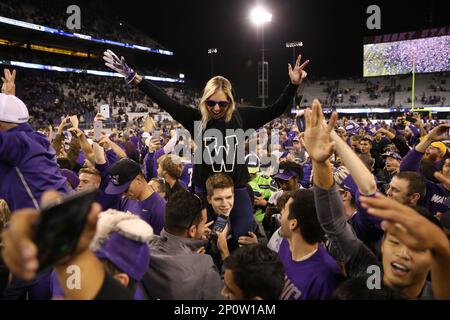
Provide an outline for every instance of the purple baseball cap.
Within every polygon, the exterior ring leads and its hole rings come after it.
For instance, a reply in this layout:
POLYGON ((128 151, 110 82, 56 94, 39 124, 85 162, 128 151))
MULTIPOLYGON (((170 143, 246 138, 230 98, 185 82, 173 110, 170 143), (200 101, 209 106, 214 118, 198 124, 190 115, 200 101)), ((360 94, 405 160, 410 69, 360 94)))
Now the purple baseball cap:
POLYGON ((273 176, 274 179, 280 179, 286 181, 294 177, 297 177, 298 179, 298 174, 294 171, 289 170, 285 169, 279 169, 278 173, 273 176))
POLYGON ((347 132, 356 133, 358 131, 359 127, 360 126, 356 123, 352 121, 348 121, 350 122, 346 125, 345 129, 347 132))
POLYGON ((334 179, 337 184, 343 189, 350 192, 353 196, 355 195, 358 190, 358 188, 355 182, 347 168, 343 166, 340 166, 335 170, 334 175, 334 179))
POLYGON ((78 186, 80 181, 76 173, 68 169, 63 169, 60 169, 61 174, 65 177, 72 187, 74 189, 76 189, 78 186))

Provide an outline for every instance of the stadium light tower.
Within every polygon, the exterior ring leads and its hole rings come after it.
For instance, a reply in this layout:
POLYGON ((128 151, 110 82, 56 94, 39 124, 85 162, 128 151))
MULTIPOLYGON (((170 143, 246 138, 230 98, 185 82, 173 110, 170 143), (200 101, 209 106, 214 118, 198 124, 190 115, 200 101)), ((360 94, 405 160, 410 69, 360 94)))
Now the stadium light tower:
POLYGON ((265 63, 264 46, 264 24, 270 22, 272 19, 272 14, 266 9, 262 7, 256 7, 251 10, 250 14, 250 18, 253 24, 254 24, 258 27, 261 27, 262 43, 262 50, 261 73, 261 79, 258 78, 258 85, 261 81, 261 92, 259 96, 262 100, 262 106, 265 106, 265 99, 268 95, 268 90, 265 90, 266 84, 268 89, 268 64, 265 63), (267 71, 267 77, 264 75, 267 71))
POLYGON ((213 57, 215 53, 216 55, 217 51, 218 53, 217 48, 211 48, 209 49, 208 50, 208 54, 210 55, 211 59, 210 58, 211 64, 211 79, 213 76, 214 71, 213 70, 214 66, 213 57))
MULTIPOLYGON (((296 51, 295 53, 296 47, 302 47, 303 45, 303 43, 301 42, 287 42, 286 44, 286 48, 292 48, 293 56, 293 66, 295 65, 296 57, 296 51)), ((293 108, 295 108, 295 96, 294 94, 293 101, 293 108)))

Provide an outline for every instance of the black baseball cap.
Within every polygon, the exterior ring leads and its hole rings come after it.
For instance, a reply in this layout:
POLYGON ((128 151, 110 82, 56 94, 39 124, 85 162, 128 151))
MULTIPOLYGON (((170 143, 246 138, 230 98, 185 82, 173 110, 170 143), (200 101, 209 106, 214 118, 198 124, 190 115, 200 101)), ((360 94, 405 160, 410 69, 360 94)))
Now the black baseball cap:
POLYGON ((132 181, 142 172, 139 164, 136 162, 128 158, 123 158, 117 162, 112 165, 108 170, 110 177, 110 181, 105 191, 108 194, 114 195, 121 194, 127 191, 132 181))

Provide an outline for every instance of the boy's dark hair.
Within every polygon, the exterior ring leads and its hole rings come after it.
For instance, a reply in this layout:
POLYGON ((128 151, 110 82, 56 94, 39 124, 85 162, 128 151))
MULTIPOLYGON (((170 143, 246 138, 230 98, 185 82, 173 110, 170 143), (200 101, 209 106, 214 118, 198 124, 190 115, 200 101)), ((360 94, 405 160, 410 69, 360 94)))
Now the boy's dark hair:
POLYGON ((295 191, 293 197, 293 201, 289 209, 288 219, 296 219, 299 226, 300 233, 305 241, 310 244, 321 242, 324 238, 325 233, 321 227, 317 217, 314 198, 314 194, 312 190, 302 189, 295 191))
POLYGON ((283 169, 295 172, 298 174, 298 180, 301 180, 303 177, 303 170, 301 165, 296 162, 288 160, 284 161, 279 164, 279 170, 283 169))
POLYGON ((166 231, 174 235, 181 235, 193 225, 198 225, 202 218, 202 209, 204 208, 203 201, 196 195, 184 190, 180 190, 170 195, 166 205, 164 219, 164 224, 166 231))
POLYGON ((235 283, 242 291, 244 299, 251 299, 255 297, 260 297, 264 300, 277 300, 281 294, 284 284, 284 268, 277 254, 265 246, 258 244, 246 245, 235 250, 229 257, 224 260, 224 268, 232 271, 233 279, 235 283))

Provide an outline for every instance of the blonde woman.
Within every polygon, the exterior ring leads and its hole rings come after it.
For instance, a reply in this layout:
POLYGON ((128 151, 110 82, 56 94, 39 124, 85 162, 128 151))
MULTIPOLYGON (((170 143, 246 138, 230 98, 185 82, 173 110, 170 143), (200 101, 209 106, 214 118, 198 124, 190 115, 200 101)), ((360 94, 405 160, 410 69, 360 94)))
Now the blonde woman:
POLYGON ((244 142, 240 136, 228 133, 234 130, 242 129, 245 131, 249 129, 257 129, 276 118, 282 115, 291 102, 299 86, 307 75, 305 68, 309 60, 300 65, 301 56, 299 56, 294 67, 288 64, 289 82, 281 95, 275 103, 266 107, 237 107, 232 94, 232 85, 225 77, 217 76, 212 78, 206 83, 200 103, 199 109, 183 105, 169 97, 166 93, 157 86, 149 81, 145 80, 131 68, 127 64, 124 58, 119 59, 112 51, 108 50, 103 54, 107 66, 124 76, 127 83, 136 85, 163 109, 188 130, 195 141, 202 141, 202 147, 197 151, 193 164, 192 186, 194 191, 205 193, 205 183, 208 177, 218 172, 224 172, 232 178, 235 189, 235 204, 239 209, 239 213, 231 214, 232 231, 236 240, 240 236, 247 236, 253 219, 253 208, 246 187, 249 180, 249 174, 244 159, 237 159, 237 151, 233 154, 222 152, 222 160, 218 156, 221 145, 236 151, 238 145, 243 146, 244 142), (216 135, 212 135, 210 129, 215 129, 221 132, 221 142, 216 135), (211 149, 211 141, 216 143, 211 149), (200 138, 194 135, 200 133, 200 138))

